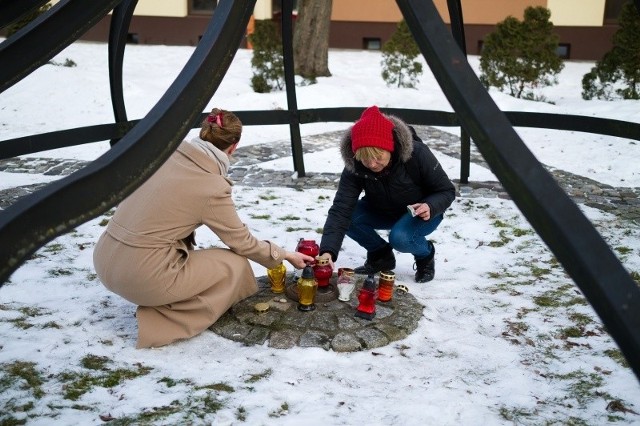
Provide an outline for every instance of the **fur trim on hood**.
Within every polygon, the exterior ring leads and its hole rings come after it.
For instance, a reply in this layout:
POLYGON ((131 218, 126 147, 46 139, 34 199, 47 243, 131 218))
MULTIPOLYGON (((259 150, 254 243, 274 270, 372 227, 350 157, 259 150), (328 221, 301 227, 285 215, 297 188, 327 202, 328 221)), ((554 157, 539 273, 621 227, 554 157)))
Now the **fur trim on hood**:
MULTIPOLYGON (((406 162, 410 159, 413 152, 413 137, 409 126, 397 116, 382 114, 394 124, 393 132, 395 141, 395 149, 394 153, 396 153, 400 162, 406 162)), ((355 172, 355 163, 354 154, 352 150, 351 131, 352 125, 344 134, 340 142, 340 152, 346 169, 352 172, 355 172)))

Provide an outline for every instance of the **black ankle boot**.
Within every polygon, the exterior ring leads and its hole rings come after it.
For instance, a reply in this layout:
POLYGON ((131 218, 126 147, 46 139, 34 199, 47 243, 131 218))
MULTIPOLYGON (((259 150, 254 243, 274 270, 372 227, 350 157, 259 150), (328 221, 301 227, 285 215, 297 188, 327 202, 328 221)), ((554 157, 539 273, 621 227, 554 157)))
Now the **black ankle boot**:
POLYGON ((433 243, 429 242, 431 246, 432 250, 430 254, 425 258, 419 259, 415 258, 414 270, 416 270, 415 277, 415 282, 419 283, 423 283, 431 281, 434 277, 435 273, 435 261, 434 263, 435 249, 433 243))
POLYGON ((375 274, 383 270, 395 270, 396 262, 391 245, 389 243, 381 249, 367 253, 367 259, 364 265, 353 269, 356 274, 370 275, 375 274))

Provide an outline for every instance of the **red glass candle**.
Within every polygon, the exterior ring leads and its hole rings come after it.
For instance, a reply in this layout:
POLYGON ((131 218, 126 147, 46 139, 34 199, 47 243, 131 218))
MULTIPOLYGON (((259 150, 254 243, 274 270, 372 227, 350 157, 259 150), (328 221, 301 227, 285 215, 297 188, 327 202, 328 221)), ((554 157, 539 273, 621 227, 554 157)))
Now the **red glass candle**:
POLYGON ((313 267, 315 277, 318 283, 318 288, 324 288, 329 286, 329 282, 331 277, 332 277, 333 271, 328 259, 319 257, 315 257, 315 264, 313 267))
POLYGON ((306 240, 301 237, 296 247, 296 251, 310 256, 314 258, 318 256, 319 252, 319 247, 315 240, 306 240))
POLYGON ((375 316, 375 310, 376 290, 373 275, 369 275, 365 280, 358 296, 359 304, 356 311, 355 316, 369 320, 372 320, 375 316))

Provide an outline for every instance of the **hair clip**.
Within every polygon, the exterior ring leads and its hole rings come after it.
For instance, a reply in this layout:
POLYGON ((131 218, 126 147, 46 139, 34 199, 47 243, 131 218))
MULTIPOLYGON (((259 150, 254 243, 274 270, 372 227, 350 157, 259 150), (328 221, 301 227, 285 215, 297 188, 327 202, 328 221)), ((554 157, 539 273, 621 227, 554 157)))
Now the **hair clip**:
POLYGON ((222 115, 223 114, 219 113, 215 115, 208 115, 207 120, 207 122, 211 123, 215 122, 221 129, 223 126, 222 115))

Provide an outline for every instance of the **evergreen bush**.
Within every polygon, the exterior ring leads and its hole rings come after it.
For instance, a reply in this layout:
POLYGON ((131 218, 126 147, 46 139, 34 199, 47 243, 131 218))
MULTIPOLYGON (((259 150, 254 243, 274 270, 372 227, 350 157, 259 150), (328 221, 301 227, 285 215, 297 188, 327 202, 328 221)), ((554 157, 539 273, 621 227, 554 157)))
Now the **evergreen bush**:
POLYGON ((618 97, 624 99, 640 99, 640 14, 631 0, 623 5, 618 22, 620 26, 613 38, 613 48, 604 55, 601 61, 596 62, 596 66, 592 68, 590 72, 584 75, 582 81, 583 90, 582 95, 583 99, 588 100, 595 98, 606 100, 612 100, 618 97))
POLYGON ((537 99, 533 90, 542 87, 557 84, 557 75, 565 65, 556 53, 558 45, 558 36, 553 33, 553 24, 549 21, 550 15, 549 9, 542 7, 526 7, 524 14, 524 18, 522 22, 511 16, 498 23, 494 32, 490 33, 484 41, 480 61, 481 74, 479 79, 487 88, 492 86, 502 91, 507 90, 510 95, 518 98, 537 99))
POLYGON ((282 48, 282 41, 275 22, 268 20, 256 20, 255 25, 254 32, 247 37, 253 48, 253 55, 251 63, 254 72, 251 81, 251 85, 254 91, 258 93, 268 93, 275 89, 280 90, 284 89, 284 68, 282 48))
POLYGON ((414 88, 419 81, 418 78, 422 73, 422 64, 414 59, 421 53, 404 19, 397 25, 396 29, 388 41, 383 44, 382 49, 382 77, 388 86, 394 85, 398 87, 414 88))

